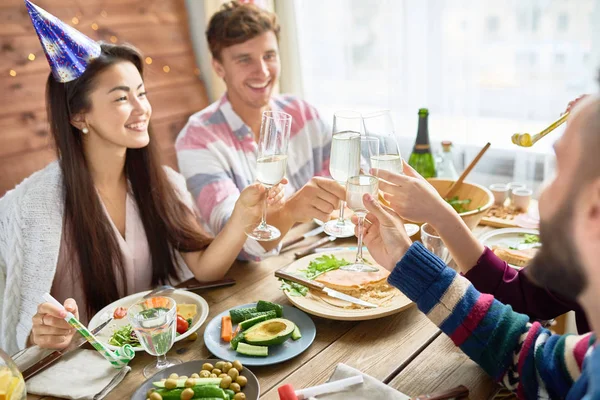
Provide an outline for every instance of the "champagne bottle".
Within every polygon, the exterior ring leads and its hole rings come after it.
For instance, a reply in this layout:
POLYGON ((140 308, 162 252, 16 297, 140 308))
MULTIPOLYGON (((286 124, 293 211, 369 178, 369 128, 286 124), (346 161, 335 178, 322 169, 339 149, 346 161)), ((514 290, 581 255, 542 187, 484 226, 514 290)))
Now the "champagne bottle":
POLYGON ((419 117, 418 129, 417 136, 414 147, 409 159, 409 165, 425 178, 437 177, 436 170, 435 161, 432 153, 429 139, 428 120, 429 111, 425 108, 421 108, 418 113, 419 117))

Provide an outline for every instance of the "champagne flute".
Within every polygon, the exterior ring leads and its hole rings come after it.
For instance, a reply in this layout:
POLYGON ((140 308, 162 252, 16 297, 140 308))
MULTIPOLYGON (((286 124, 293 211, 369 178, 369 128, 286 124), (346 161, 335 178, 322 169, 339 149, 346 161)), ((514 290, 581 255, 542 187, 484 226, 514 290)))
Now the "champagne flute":
POLYGON ((398 174, 403 174, 403 168, 401 155, 395 134, 392 118, 389 110, 381 110, 363 116, 365 131, 365 135, 379 138, 379 154, 371 160, 372 168, 386 170, 398 174))
POLYGON ((378 269, 367 264, 363 257, 363 233, 362 229, 365 218, 368 212, 363 201, 363 197, 367 192, 376 199, 378 194, 378 178, 367 173, 371 168, 371 162, 379 153, 379 138, 363 136, 360 140, 361 148, 361 162, 360 175, 349 177, 346 186, 346 200, 350 208, 358 218, 358 245, 356 258, 354 264, 341 267, 340 269, 357 272, 376 272, 378 269))
MULTIPOLYGON (((256 178, 267 190, 267 195, 269 189, 280 182, 285 176, 287 161, 287 151, 292 121, 292 116, 284 112, 274 111, 263 111, 258 146, 258 152, 256 172, 256 178)), ((265 196, 262 213, 261 222, 249 232, 245 232, 247 236, 258 241, 269 241, 277 239, 281 236, 279 229, 266 223, 267 203, 267 196, 265 196)))
POLYGON ((148 378, 158 372, 173 365, 180 364, 182 360, 171 358, 167 358, 166 353, 172 348, 176 334, 176 322, 177 316, 176 303, 173 299, 166 297, 154 297, 140 301, 129 307, 127 315, 140 343, 147 353, 157 357, 157 361, 144 366, 143 375, 148 378))
MULTIPOLYGON (((359 170, 360 148, 360 138, 364 130, 363 125, 362 117, 360 113, 353 111, 339 111, 334 114, 332 144, 329 170, 333 179, 345 186, 346 182, 349 177, 358 175, 359 170)), ((340 201, 340 210, 338 219, 329 221, 324 226, 324 230, 328 235, 338 237, 350 237, 354 235, 354 226, 349 219, 344 218, 345 201, 340 201)))

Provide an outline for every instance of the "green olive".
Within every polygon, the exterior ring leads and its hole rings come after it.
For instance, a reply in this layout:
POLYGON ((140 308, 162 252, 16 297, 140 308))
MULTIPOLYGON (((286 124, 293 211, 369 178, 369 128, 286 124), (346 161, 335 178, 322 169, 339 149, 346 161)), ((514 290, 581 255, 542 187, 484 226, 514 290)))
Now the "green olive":
POLYGON ((232 383, 233 379, 229 376, 227 376, 221 379, 220 386, 221 388, 225 389, 229 388, 232 383))
POLYGON ((237 379, 237 378, 239 375, 239 371, 235 368, 231 368, 228 372, 228 374, 232 379, 233 380, 237 379))
POLYGON ((175 373, 172 373, 169 377, 169 379, 178 379, 179 377, 179 375, 175 373))
POLYGON ((147 393, 147 397, 149 398, 151 394, 155 392, 156 389, 152 388, 148 390, 147 393))
POLYGON ((180 396, 180 399, 183 400, 191 400, 194 396, 194 391, 190 388, 185 388, 187 389, 183 390, 180 396))
POLYGON ((192 378, 196 379, 200 378, 199 374, 195 373, 191 375, 190 378, 192 378))
POLYGON ((219 377, 215 374, 210 374, 210 376, 208 377, 213 378, 217 378, 219 377))
POLYGON ((166 380, 164 384, 166 389, 173 389, 177 387, 177 380, 175 379, 170 378, 166 380))
POLYGON ((190 388, 196 385, 196 379, 192 378, 190 378, 185 381, 184 385, 186 388, 190 388))
POLYGON ((237 369, 240 373, 243 369, 243 367, 240 361, 239 360, 235 360, 233 363, 233 367, 237 369))
POLYGON ((240 376, 242 375, 238 376, 235 382, 239 384, 240 386, 241 387, 245 387, 247 383, 247 378, 244 376, 240 376))
POLYGON ((227 363, 223 361, 218 361, 220 362, 215 363, 215 368, 218 369, 222 370, 224 365, 227 363))
POLYGON ((228 362, 223 366, 222 371, 226 373, 233 367, 232 363, 228 362))
POLYGON ((229 376, 228 375, 224 373, 221 374, 217 377, 222 379, 224 378, 229 376))
POLYGON ((229 389, 235 391, 233 392, 237 393, 241 391, 240 385, 237 383, 231 383, 231 386, 230 384, 229 389))
POLYGON ((156 392, 154 392, 150 394, 149 399, 152 400, 162 400, 162 396, 158 393, 156 392))
POLYGON ((234 399, 235 400, 246 400, 246 397, 244 393, 240 392, 239 392, 235 394, 234 399))
POLYGON ((212 370, 212 373, 218 375, 219 375, 223 372, 220 369, 216 368, 212 370))
POLYGON ((197 340, 198 336, 198 333, 196 332, 194 332, 188 336, 187 340, 189 341, 193 341, 197 340))
POLYGON ((210 371, 206 370, 202 370, 204 371, 201 371, 199 375, 200 375, 201 378, 209 378, 211 374, 210 371))
POLYGON ((212 371, 214 368, 212 364, 208 363, 204 363, 202 367, 202 370, 212 371))

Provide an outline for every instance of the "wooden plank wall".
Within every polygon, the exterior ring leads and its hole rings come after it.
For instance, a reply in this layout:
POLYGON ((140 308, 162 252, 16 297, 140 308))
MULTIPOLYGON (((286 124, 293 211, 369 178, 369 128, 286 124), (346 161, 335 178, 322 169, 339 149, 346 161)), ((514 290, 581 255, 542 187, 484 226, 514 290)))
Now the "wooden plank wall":
MULTIPOLYGON (((153 121, 154 137, 160 144, 164 163, 176 167, 174 140, 190 115, 208 105, 207 95, 196 64, 189 35, 187 14, 184 0, 34 0, 35 3, 94 39, 120 43, 129 42, 141 50, 148 59, 145 68, 146 85, 153 108, 153 121)), ((44 94, 49 68, 25 7, 23 0, 1 0, 0 5, 0 197, 33 172, 42 168, 55 158, 46 119, 44 94), (30 54, 35 56, 35 60, 29 60, 30 54), (16 76, 11 76, 11 70, 15 72, 16 76)))

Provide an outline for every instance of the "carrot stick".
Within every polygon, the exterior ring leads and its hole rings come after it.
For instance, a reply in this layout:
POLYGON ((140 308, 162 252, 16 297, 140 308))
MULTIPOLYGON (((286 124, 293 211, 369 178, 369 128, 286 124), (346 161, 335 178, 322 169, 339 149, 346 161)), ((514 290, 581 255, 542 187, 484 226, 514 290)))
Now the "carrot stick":
POLYGON ((229 342, 231 341, 232 337, 232 326, 231 317, 228 315, 222 317, 221 332, 221 337, 224 341, 229 342))

